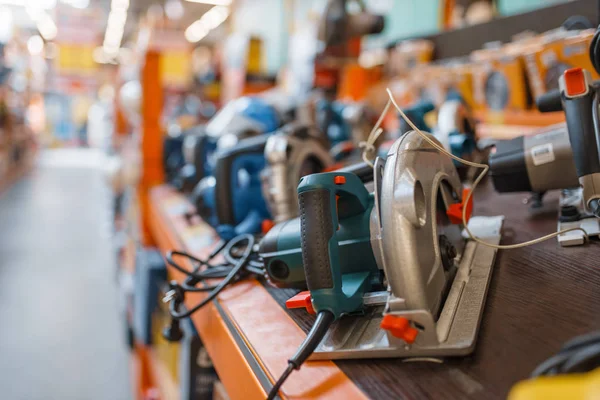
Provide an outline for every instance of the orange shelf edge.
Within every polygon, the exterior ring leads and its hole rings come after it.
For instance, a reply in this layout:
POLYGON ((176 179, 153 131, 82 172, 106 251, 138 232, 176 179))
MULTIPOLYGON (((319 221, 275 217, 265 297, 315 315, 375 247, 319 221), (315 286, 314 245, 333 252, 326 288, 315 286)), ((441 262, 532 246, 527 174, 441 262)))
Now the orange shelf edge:
MULTIPOLYGON (((265 398, 266 394, 261 385, 252 372, 239 348, 227 328, 214 304, 210 304, 192 315, 192 320, 213 362, 215 368, 229 395, 232 399, 244 398, 253 399, 265 398)), ((150 219, 149 218, 151 232, 161 252, 183 247, 182 242, 165 220, 160 210, 160 196, 156 197, 156 190, 152 190, 151 194, 150 219)), ((185 303, 187 307, 196 303, 204 296, 200 294, 188 294, 185 303)), ((180 280, 184 279, 184 274, 171 269, 170 273, 173 278, 180 280)))

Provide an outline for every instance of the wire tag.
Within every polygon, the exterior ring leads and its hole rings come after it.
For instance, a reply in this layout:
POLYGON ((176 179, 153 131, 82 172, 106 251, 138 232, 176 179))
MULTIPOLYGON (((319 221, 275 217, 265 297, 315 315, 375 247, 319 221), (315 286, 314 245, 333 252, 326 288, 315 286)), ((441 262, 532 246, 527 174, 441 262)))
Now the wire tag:
MULTIPOLYGON (((374 146, 374 143, 382 132, 380 126, 392 103, 400 115, 412 129, 420 135, 423 139, 440 152, 457 161, 465 165, 482 169, 482 171, 473 182, 463 202, 467 204, 470 200, 477 186, 489 170, 489 166, 484 164, 465 160, 452 154, 445 149, 420 130, 414 124, 402 110, 396 102, 390 89, 386 88, 389 99, 380 116, 372 130, 366 142, 361 142, 363 149, 363 160, 373 167, 373 162, 367 158, 367 150, 374 146)), ((487 242, 474 235, 468 227, 467 218, 467 209, 465 206, 462 213, 462 221, 465 231, 471 239, 478 243, 492 248, 501 249, 512 249, 524 247, 539 243, 558 236, 568 232, 577 231, 583 232, 586 243, 589 239, 587 232, 582 227, 577 227, 566 229, 524 242, 510 245, 498 245, 487 242)))

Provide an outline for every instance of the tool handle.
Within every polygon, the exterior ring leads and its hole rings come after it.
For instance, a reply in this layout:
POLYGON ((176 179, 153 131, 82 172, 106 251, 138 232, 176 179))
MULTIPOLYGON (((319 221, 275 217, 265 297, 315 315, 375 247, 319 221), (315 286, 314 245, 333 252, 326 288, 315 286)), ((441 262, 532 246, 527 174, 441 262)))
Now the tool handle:
POLYGON ((543 113, 548 112, 552 112, 559 111, 563 110, 563 106, 561 100, 561 93, 559 89, 555 89, 543 94, 536 99, 536 105, 539 111, 543 113))
POLYGON ((216 213, 220 224, 236 225, 236 209, 240 207, 244 208, 248 205, 238 205, 236 201, 236 192, 241 191, 238 186, 239 176, 239 171, 245 169, 251 176, 259 170, 263 169, 266 163, 264 156, 264 149, 268 135, 262 135, 241 140, 234 147, 218 152, 216 156, 217 158, 214 174, 216 182, 215 187, 215 199, 216 213))
POLYGON ((336 317, 349 310, 354 310, 357 306, 356 302, 350 301, 342 289, 342 282, 345 265, 342 265, 337 234, 337 230, 351 229, 344 223, 355 220, 354 217, 361 216, 371 208, 371 198, 364 185, 357 176, 351 173, 330 172, 309 175, 302 178, 298 187, 302 257, 307 286, 310 291, 314 309, 318 312, 328 310, 332 312, 336 317))
POLYGON ((210 154, 216 150, 216 141, 211 141, 207 134, 199 135, 197 138, 193 148, 193 154, 194 158, 193 163, 196 169, 196 175, 198 180, 210 173, 210 167, 208 167, 208 161, 210 154))
POLYGON ((334 278, 330 253, 338 250, 337 242, 331 240, 334 234, 334 221, 337 221, 337 211, 331 207, 331 196, 336 196, 330 190, 324 188, 315 189, 299 193, 299 203, 301 219, 301 241, 302 255, 308 289, 312 291, 322 289, 334 289, 334 278))
POLYGON ((562 103, 565 114, 570 141, 573 152, 573 156, 577 174, 578 177, 600 172, 600 160, 598 152, 595 123, 595 118, 598 118, 597 111, 595 114, 593 108, 598 106, 598 102, 594 100, 597 91, 590 85, 587 94, 569 97, 564 90, 561 91, 562 95, 562 103))

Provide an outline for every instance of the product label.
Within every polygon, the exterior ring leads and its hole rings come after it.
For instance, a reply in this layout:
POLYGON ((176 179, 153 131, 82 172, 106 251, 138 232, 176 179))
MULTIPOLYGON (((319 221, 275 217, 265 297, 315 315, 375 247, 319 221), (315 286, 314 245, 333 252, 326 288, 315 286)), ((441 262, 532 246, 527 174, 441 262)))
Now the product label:
POLYGON ((552 162, 556 159, 553 150, 553 146, 550 142, 546 144, 540 145, 532 147, 530 151, 531 153, 532 159, 534 166, 538 166, 552 162))

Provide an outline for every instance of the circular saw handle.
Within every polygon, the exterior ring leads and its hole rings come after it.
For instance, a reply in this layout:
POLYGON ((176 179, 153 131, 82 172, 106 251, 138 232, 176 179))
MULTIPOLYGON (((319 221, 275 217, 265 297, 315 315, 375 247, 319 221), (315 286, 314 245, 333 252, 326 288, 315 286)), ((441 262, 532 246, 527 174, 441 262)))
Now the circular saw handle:
POLYGON ((302 256, 307 286, 311 293, 314 308, 318 312, 324 310, 331 311, 337 318, 342 312, 347 312, 346 308, 352 306, 342 290, 342 281, 343 267, 340 260, 338 239, 336 233, 343 221, 348 218, 366 212, 369 206, 369 194, 358 176, 351 173, 332 173, 312 174, 301 179, 298 189, 301 229, 301 242, 302 256))
POLYGON ((331 197, 336 195, 329 190, 324 188, 299 193, 299 201, 301 220, 301 247, 306 279, 309 290, 334 289, 334 274, 332 270, 331 253, 338 253, 338 244, 334 237, 334 226, 337 227, 337 211, 331 207, 331 197))

